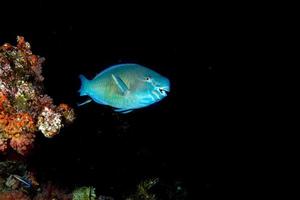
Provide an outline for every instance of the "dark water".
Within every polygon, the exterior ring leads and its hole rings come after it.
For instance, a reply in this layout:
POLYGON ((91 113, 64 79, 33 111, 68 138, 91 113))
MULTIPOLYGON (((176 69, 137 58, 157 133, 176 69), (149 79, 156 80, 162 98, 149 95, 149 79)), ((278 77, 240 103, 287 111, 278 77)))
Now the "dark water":
POLYGON ((232 163, 230 144, 232 134, 227 133, 229 124, 231 124, 229 102, 231 101, 230 90, 227 86, 231 81, 228 75, 234 63, 230 63, 227 58, 231 56, 230 37, 227 31, 231 29, 226 19, 219 15, 217 8, 209 6, 205 8, 196 7, 187 13, 184 7, 168 5, 159 7, 146 5, 138 9, 125 9, 113 7, 108 13, 104 7, 85 2, 77 3, 71 2, 63 4, 55 1, 39 1, 28 5, 23 2, 19 9, 30 7, 30 17, 19 18, 19 22, 14 22, 0 31, 0 43, 8 42, 15 44, 16 35, 23 35, 31 45, 33 53, 45 57, 46 61, 43 66, 43 72, 46 91, 57 103, 64 102, 74 106, 77 118, 74 124, 63 129, 58 137, 47 139, 39 136, 35 151, 28 159, 28 164, 38 172, 39 180, 51 180, 66 187, 92 185, 97 188, 97 193, 114 196, 119 199, 125 194, 134 191, 138 182, 148 177, 159 177, 163 184, 171 186, 178 184, 187 190, 187 199, 211 198, 220 195, 223 191, 234 190, 221 178, 232 163), (84 101, 77 93, 80 85, 78 74, 85 74, 89 79, 110 65, 128 62, 138 63, 149 67, 169 78, 171 82, 171 92, 167 98, 155 105, 124 115, 114 113, 110 108, 93 103, 77 108, 76 103, 84 101))

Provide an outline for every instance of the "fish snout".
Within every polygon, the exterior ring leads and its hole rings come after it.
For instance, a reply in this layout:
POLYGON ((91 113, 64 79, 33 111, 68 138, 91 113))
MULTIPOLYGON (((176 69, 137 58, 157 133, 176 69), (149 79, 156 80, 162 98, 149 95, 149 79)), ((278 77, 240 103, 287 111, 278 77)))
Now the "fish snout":
POLYGON ((167 96, 167 92, 169 92, 169 88, 167 87, 157 87, 159 88, 155 88, 157 89, 153 91, 152 94, 154 94, 156 98, 155 98, 157 101, 162 99, 163 98, 167 96))
POLYGON ((167 91, 161 88, 158 89, 158 90, 161 96, 162 95, 163 97, 167 96, 167 91))
POLYGON ((160 94, 161 95, 164 97, 167 96, 167 93, 170 92, 170 87, 168 86, 164 86, 166 87, 160 87, 159 86, 158 91, 160 94))

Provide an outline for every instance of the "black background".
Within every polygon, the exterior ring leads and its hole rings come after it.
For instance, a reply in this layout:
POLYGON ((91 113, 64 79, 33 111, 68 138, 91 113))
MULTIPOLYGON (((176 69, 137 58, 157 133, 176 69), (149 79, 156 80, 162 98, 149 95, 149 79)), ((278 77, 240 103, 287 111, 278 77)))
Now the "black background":
MULTIPOLYGON (((183 5, 178 3, 154 4, 147 3, 140 5, 136 3, 128 4, 103 5, 88 1, 76 2, 43 1, 25 2, 19 1, 0 8, 6 12, 2 14, 3 23, 0 29, 0 43, 8 42, 15 45, 17 35, 22 35, 31 44, 33 53, 47 58, 43 68, 44 82, 47 94, 54 98, 55 103, 65 102, 74 106, 77 118, 74 124, 63 129, 59 136, 49 140, 38 136, 35 150, 28 159, 28 164, 37 170, 41 180, 51 180, 67 187, 86 185, 96 186, 98 194, 111 195, 119 199, 134 190, 138 182, 149 177, 159 177, 163 183, 173 185, 178 181, 188 192, 188 199, 211 199, 215 197, 235 196, 237 191, 246 190, 247 186, 236 182, 237 172, 248 174, 242 171, 244 166, 251 163, 243 162, 246 155, 240 152, 248 143, 241 132, 247 133, 247 129, 240 124, 239 113, 243 111, 241 88, 235 80, 249 78, 234 66, 244 63, 239 46, 248 44, 248 39, 241 36, 244 31, 241 22, 236 21, 240 14, 227 9, 222 5, 183 5), (92 103, 78 108, 75 104, 86 99, 79 97, 77 92, 80 86, 79 73, 92 78, 103 69, 114 64, 127 62, 135 62, 149 67, 169 78, 171 82, 171 91, 168 97, 158 104, 125 115, 115 114, 110 108, 92 103)), ((248 175, 237 178, 245 179, 248 175)))

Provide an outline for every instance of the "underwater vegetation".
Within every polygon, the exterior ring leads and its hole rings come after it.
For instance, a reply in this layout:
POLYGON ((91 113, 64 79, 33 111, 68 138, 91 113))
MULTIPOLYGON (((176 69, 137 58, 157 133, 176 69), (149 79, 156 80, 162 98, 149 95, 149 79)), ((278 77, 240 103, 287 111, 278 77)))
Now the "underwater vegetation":
POLYGON ((150 192, 150 191, 152 187, 158 183, 159 179, 157 178, 151 178, 153 179, 149 179, 145 180, 138 184, 136 192, 132 195, 129 197, 125 199, 127 200, 157 200, 156 195, 150 192))
POLYGON ((80 188, 79 188, 73 191, 73 199, 71 200, 96 200, 96 196, 95 189, 94 187, 82 187, 80 188))
POLYGON ((17 39, 17 47, 7 43, 1 46, 0 47, 0 153, 5 153, 11 148, 20 154, 25 155, 32 149, 37 132, 41 132, 46 137, 50 138, 56 135, 65 124, 71 123, 74 119, 74 110, 68 105, 63 103, 57 106, 53 104, 53 99, 43 92, 43 87, 42 64, 45 60, 44 58, 33 54, 29 43, 24 40, 24 37, 18 36, 17 39))

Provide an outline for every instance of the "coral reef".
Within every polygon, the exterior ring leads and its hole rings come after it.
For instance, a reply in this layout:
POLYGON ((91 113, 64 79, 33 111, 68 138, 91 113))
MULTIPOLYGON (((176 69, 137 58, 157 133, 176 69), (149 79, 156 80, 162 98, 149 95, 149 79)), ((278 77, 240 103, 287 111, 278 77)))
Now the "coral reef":
POLYGON ((44 184, 40 192, 39 191, 33 199, 34 200, 54 200, 52 199, 59 200, 71 200, 72 198, 72 193, 68 193, 68 192, 58 187, 50 182, 49 182, 45 184, 44 184))
POLYGON ((8 191, 10 192, 5 192, 1 194, 0 195, 0 200, 31 200, 31 199, 28 195, 23 192, 19 191, 8 191))
POLYGON ((33 54, 29 43, 24 41, 24 37, 17 36, 17 40, 18 42, 16 47, 7 43, 1 46, 0 47, 0 153, 6 152, 10 147, 21 155, 25 155, 32 149, 36 134, 40 130, 45 137, 52 137, 59 133, 60 129, 67 123, 71 123, 74 119, 74 112, 72 108, 66 104, 62 104, 55 106, 51 98, 43 93, 43 87, 42 64, 45 59, 33 54))
POLYGON ((111 197, 100 195, 97 198, 94 187, 89 187, 85 186, 73 189, 62 188, 56 184, 49 181, 42 183, 37 183, 36 176, 33 171, 28 169, 27 165, 23 162, 19 161, 0 161, 0 200, 25 200, 29 199, 36 200, 86 200, 113 200, 113 198, 111 197))
POLYGON ((31 170, 29 170, 27 166, 24 162, 18 161, 4 161, 0 163, 0 200, 25 200, 29 199, 38 200, 54 200, 52 199, 61 200, 72 200, 72 193, 60 188, 56 185, 50 182, 40 184, 37 182, 35 173, 31 170))
POLYGON ((17 161, 3 161, 5 162, 0 162, 0 200, 29 200, 31 199, 28 194, 28 192, 25 187, 24 187, 20 181, 20 180, 24 180, 23 179, 31 183, 31 182, 34 183, 29 185, 33 188, 39 185, 38 184, 35 179, 32 172, 29 171, 24 163, 17 161), (18 180, 19 177, 22 179, 18 180), (22 175, 18 176, 17 174, 22 175))
POLYGON ((0 162, 0 194, 4 193, 5 192, 13 192, 17 190, 29 189, 35 189, 39 187, 39 183, 37 181, 33 172, 29 170, 25 164, 21 162, 13 161, 3 161, 5 162, 0 162))

